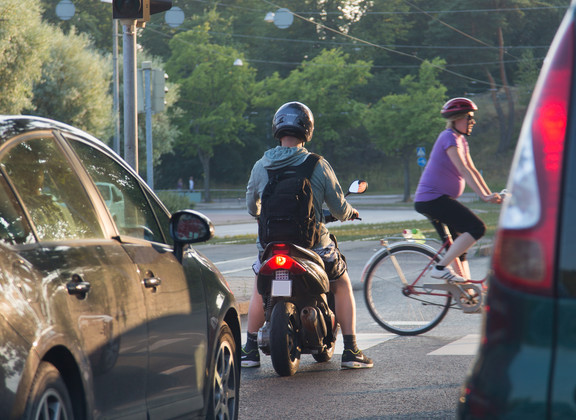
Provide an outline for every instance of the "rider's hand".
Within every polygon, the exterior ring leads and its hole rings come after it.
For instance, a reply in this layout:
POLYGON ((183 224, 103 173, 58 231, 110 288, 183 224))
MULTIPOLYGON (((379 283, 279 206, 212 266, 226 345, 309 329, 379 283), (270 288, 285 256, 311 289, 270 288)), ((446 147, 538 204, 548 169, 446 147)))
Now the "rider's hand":
POLYGON ((497 193, 493 193, 491 194, 483 197, 484 202, 493 203, 499 204, 502 203, 502 197, 497 193))
POLYGON ((359 212, 355 209, 353 209, 352 215, 349 220, 352 220, 359 219, 359 212))

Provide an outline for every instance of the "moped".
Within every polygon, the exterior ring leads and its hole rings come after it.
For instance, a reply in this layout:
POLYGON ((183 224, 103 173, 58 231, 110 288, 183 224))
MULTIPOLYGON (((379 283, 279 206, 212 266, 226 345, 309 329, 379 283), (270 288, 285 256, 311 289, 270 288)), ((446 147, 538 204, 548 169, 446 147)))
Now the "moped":
MULTIPOLYGON (((289 242, 271 242, 266 247, 261 258, 261 266, 257 279, 257 288, 263 299, 265 315, 265 322, 258 332, 258 346, 263 353, 271 356, 273 367, 279 376, 292 376, 298 370, 301 354, 311 354, 317 362, 327 362, 332 358, 339 327, 335 314, 333 296, 330 290, 330 283, 326 273, 323 260, 313 251, 289 242)), ((350 194, 361 194, 367 190, 367 181, 356 180, 350 186, 346 196, 350 194)), ((325 223, 337 221, 327 210, 323 210, 325 223)))

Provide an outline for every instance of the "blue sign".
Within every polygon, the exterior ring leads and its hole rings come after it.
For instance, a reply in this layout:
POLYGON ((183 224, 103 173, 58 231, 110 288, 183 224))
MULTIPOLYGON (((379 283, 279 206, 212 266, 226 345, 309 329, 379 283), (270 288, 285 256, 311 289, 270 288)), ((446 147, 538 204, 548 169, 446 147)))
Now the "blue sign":
POLYGON ((415 148, 417 149, 417 157, 425 157, 425 148, 423 147, 419 147, 415 148))
POLYGON ((424 167, 426 165, 427 161, 425 157, 419 157, 417 160, 418 165, 422 167, 424 167))

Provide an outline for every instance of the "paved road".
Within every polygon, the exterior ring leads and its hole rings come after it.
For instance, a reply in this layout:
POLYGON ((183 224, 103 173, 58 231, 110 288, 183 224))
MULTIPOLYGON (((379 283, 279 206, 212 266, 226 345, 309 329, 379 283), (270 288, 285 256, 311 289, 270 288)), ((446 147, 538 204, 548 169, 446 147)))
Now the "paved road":
MULTIPOLYGON (((243 312, 247 311, 247 304, 251 294, 254 278, 251 267, 256 254, 255 244, 242 245, 212 244, 208 243, 194 247, 213 261, 227 279, 239 302, 243 312)), ((242 200, 227 200, 208 204, 201 203, 196 208, 210 218, 215 226, 215 236, 222 237, 253 234, 257 235, 257 223, 247 212, 242 200)), ((406 229, 411 227, 409 221, 416 220, 421 220, 425 218, 415 211, 409 203, 401 208, 386 207, 387 204, 400 202, 400 196, 353 196, 349 201, 359 210, 362 220, 349 221, 344 223, 360 223, 367 224, 406 221, 406 229)), ((362 289, 361 278, 362 270, 369 257, 380 247, 379 238, 366 241, 341 242, 339 245, 348 261, 350 275, 354 290, 362 289)), ((479 263, 479 277, 483 276, 487 269, 486 263, 479 263)), ((330 226, 336 226, 343 223, 335 222, 330 226)))

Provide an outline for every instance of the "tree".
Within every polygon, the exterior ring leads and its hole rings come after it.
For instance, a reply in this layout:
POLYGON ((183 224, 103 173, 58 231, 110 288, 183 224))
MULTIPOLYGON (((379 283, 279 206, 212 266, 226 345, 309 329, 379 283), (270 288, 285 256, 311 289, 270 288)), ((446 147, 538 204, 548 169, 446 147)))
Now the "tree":
POLYGON ((42 66, 42 79, 33 86, 33 106, 27 110, 41 116, 52 118, 70 124, 87 131, 98 137, 106 137, 110 134, 112 122, 112 100, 109 90, 111 75, 111 67, 110 60, 102 56, 92 49, 91 43, 85 34, 77 34, 72 29, 67 36, 59 29, 55 27, 46 28, 49 35, 50 41, 49 54, 42 66))
POLYGON ((102 52, 111 52, 113 39, 112 34, 112 5, 109 3, 105 3, 100 0, 72 0, 75 7, 75 14, 70 20, 61 20, 56 14, 56 7, 61 0, 41 0, 39 1, 43 6, 43 20, 51 25, 60 27, 64 33, 68 33, 74 28, 75 33, 79 33, 84 34, 89 37, 92 44, 95 48, 102 52))
POLYGON ((180 97, 176 104, 181 111, 181 115, 175 116, 174 120, 180 129, 182 136, 179 140, 180 148, 186 157, 198 155, 203 166, 204 178, 205 201, 210 201, 210 162, 214 154, 215 147, 224 143, 235 142, 240 143, 239 133, 250 128, 250 124, 245 116, 245 112, 251 100, 255 74, 254 70, 246 64, 239 66, 233 64, 236 59, 244 59, 243 55, 232 48, 210 43, 209 24, 208 22, 192 30, 179 34, 172 39, 170 43, 172 54, 166 65, 167 72, 174 82, 179 85, 180 97))
POLYGON ((444 64, 444 60, 435 59, 430 62, 426 61, 421 65, 418 78, 410 75, 402 79, 401 85, 406 91, 402 94, 394 94, 383 97, 371 110, 365 122, 374 144, 387 154, 397 157, 402 161, 404 169, 404 190, 403 201, 407 203, 410 199, 410 162, 416 159, 416 148, 431 145, 435 139, 430 133, 435 131, 435 127, 441 128, 441 118, 439 112, 445 100, 446 87, 439 82, 438 75, 440 69, 444 64))
POLYGON ((1 14, 0 37, 0 92, 0 113, 7 114, 19 114, 23 109, 31 106, 32 86, 41 76, 42 63, 47 53, 46 49, 49 41, 45 31, 46 27, 41 23, 40 14, 40 8, 36 0, 3 0, 0 10, 1 14))
POLYGON ((361 122, 362 105, 352 98, 353 88, 366 83, 370 77, 370 71, 371 63, 363 61, 349 62, 349 56, 337 50, 326 50, 313 59, 303 62, 301 66, 282 79, 279 75, 275 74, 259 83, 257 87, 258 96, 255 100, 256 107, 267 108, 271 115, 283 103, 295 100, 305 103, 312 111, 315 117, 314 148, 326 156, 329 160, 340 155, 349 153, 345 147, 347 138, 345 133, 352 127, 358 126, 361 122))

